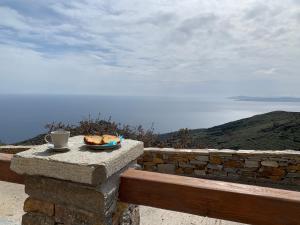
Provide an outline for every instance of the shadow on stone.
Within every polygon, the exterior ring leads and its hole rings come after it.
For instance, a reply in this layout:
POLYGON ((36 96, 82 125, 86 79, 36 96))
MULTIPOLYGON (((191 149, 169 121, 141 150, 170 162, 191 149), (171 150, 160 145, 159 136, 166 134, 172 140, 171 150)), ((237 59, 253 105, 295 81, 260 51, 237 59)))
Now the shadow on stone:
POLYGON ((33 153, 33 155, 40 156, 49 156, 59 154, 65 153, 71 150, 69 149, 68 148, 57 151, 55 149, 49 148, 48 149, 44 150, 46 151, 33 153))

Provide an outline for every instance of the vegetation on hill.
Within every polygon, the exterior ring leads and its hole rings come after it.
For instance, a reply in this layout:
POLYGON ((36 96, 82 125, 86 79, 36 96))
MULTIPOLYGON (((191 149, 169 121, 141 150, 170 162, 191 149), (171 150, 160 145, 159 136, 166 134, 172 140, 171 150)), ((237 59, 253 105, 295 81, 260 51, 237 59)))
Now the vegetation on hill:
MULTIPOLYGON (((92 119, 90 118, 79 122, 79 125, 66 125, 62 123, 53 123, 46 126, 50 131, 60 128, 70 130, 73 136, 83 134, 101 134, 106 133, 123 135, 124 137, 143 141, 146 147, 163 147, 186 148, 190 148, 243 149, 268 150, 278 150, 289 149, 300 150, 300 113, 294 112, 275 111, 232 122, 206 129, 197 129, 193 130, 185 129, 181 129, 175 132, 164 134, 155 134, 153 128, 146 130, 141 127, 143 126, 134 127, 117 123, 110 120, 92 119)), ((44 133, 32 139, 21 142, 16 144, 43 144, 44 133)))
MULTIPOLYGON (((65 124, 61 122, 48 124, 44 127, 50 132, 54 130, 61 129, 67 130, 71 132, 71 136, 83 135, 92 134, 100 134, 98 135, 106 134, 121 135, 125 138, 128 138, 143 141, 145 146, 153 146, 157 145, 158 139, 158 135, 154 133, 153 126, 149 129, 145 130, 142 126, 135 127, 114 122, 110 119, 104 120, 99 117, 95 119, 89 117, 89 118, 85 119, 81 121, 76 125, 65 124)), ((45 134, 41 134, 31 139, 16 143, 18 145, 35 145, 44 144, 44 138, 45 134)))
POLYGON ((190 148, 202 148, 233 149, 278 150, 289 149, 300 150, 300 113, 292 112, 275 111, 268 113, 254 116, 249 118, 243 119, 206 129, 184 130, 167 134, 161 135, 161 139, 166 142, 165 146, 173 146, 181 140, 177 136, 181 137, 184 133, 186 146, 190 148))

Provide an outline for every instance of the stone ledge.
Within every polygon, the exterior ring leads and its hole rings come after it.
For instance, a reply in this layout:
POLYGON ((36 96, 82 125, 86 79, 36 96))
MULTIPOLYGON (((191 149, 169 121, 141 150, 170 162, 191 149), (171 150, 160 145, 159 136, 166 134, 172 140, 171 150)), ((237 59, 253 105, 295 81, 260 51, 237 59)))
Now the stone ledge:
POLYGON ((95 186, 102 183, 115 173, 143 154, 143 143, 141 142, 127 139, 122 142, 122 146, 120 149, 112 151, 92 151, 84 147, 83 136, 70 137, 69 146, 70 151, 62 153, 54 152, 48 149, 48 145, 37 146, 29 150, 14 155, 11 165, 12 170, 20 174, 32 175, 49 177, 81 183, 88 184, 95 186))
POLYGON ((150 147, 144 149, 145 153, 149 152, 166 153, 174 154, 178 153, 193 154, 202 155, 200 154, 206 155, 215 153, 225 155, 230 155, 234 154, 243 155, 257 155, 262 156, 260 155, 265 155, 269 156, 272 155, 279 156, 277 155, 284 156, 296 156, 300 157, 300 151, 290 150, 242 150, 222 149, 184 149, 164 148, 158 148, 150 147))

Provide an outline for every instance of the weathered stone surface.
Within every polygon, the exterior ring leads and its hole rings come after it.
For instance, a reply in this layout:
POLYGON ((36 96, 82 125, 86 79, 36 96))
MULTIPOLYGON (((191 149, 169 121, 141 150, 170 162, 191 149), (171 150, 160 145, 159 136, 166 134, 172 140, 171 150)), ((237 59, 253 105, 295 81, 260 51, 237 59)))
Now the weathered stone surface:
POLYGON ((112 220, 112 224, 114 225, 118 225, 120 224, 120 220, 122 216, 122 215, 128 207, 128 204, 126 203, 118 202, 117 205, 115 212, 113 213, 112 220))
POLYGON ((287 167, 288 166, 288 162, 278 162, 279 166, 283 167, 287 167))
POLYGON ((222 178, 227 177, 227 172, 223 171, 213 170, 211 174, 215 177, 221 177, 222 178))
POLYGON ((240 177, 240 175, 235 173, 227 173, 227 176, 231 179, 239 179, 240 177))
POLYGON ((245 160, 245 165, 244 163, 245 167, 251 168, 255 168, 259 167, 259 161, 249 160, 245 160))
POLYGON ((209 156, 208 155, 202 156, 204 155, 201 155, 194 158, 199 161, 208 162, 209 160, 209 156))
POLYGON ((84 146, 83 139, 83 135, 70 138, 69 143, 69 151, 66 152, 56 153, 48 149, 48 145, 42 145, 14 155, 11 165, 11 169, 19 174, 36 175, 55 178, 93 185, 95 186, 105 181, 109 177, 143 154, 143 143, 138 141, 130 140, 126 140, 122 142, 122 146, 120 149, 112 151, 91 151, 84 146))
POLYGON ((143 156, 143 161, 146 162, 152 162, 153 160, 153 155, 150 153, 145 152, 143 156))
POLYGON ((284 176, 285 174, 285 170, 281 168, 265 167, 266 168, 261 168, 259 171, 261 175, 265 177, 278 176, 284 176))
POLYGON ((70 225, 96 225, 110 224, 112 223, 106 223, 113 219, 108 217, 106 218, 100 218, 99 215, 86 211, 76 208, 64 206, 56 204, 55 207, 55 222, 59 224, 70 225))
MULTIPOLYGON (((114 215, 113 218, 113 225, 139 225, 140 223, 139 207, 136 205, 130 204, 126 204, 126 208, 125 206, 119 213, 114 215)), ((117 203, 120 204, 125 204, 123 203, 117 203)))
POLYGON ((259 169, 254 167, 253 167, 250 167, 246 168, 241 168, 238 170, 243 171, 247 171, 251 172, 256 171, 259 169))
POLYGON ((181 168, 177 168, 175 171, 176 174, 183 174, 184 172, 185 171, 181 168))
POLYGON ((300 178, 294 178, 293 181, 294 181, 296 185, 300 185, 300 178))
POLYGON ((143 157, 139 157, 137 160, 138 165, 139 164, 143 164, 144 162, 143 157))
POLYGON ((272 161, 282 162, 286 162, 289 160, 287 158, 279 157, 270 157, 269 159, 272 161))
POLYGON ((208 163, 207 168, 215 170, 222 170, 223 166, 224 165, 222 165, 209 164, 208 163))
POLYGON ((282 178, 282 176, 270 176, 271 180, 274 181, 280 181, 282 178))
POLYGON ((187 156, 188 155, 173 154, 171 155, 169 155, 168 158, 168 162, 188 162, 189 160, 187 156))
POLYGON ((157 168, 158 172, 170 174, 174 174, 175 172, 175 165, 173 164, 158 164, 157 168))
POLYGON ((153 163, 158 164, 164 163, 163 159, 159 158, 154 158, 153 161, 153 163))
POLYGON ((241 165, 243 165, 241 161, 229 160, 223 163, 224 167, 231 168, 239 168, 243 166, 241 165))
POLYGON ((27 213, 23 215, 22 220, 22 225, 55 225, 55 221, 53 217, 51 217, 44 215, 36 213, 27 213))
POLYGON ((300 178, 300 173, 287 173, 286 177, 291 178, 300 178))
POLYGON ((236 168, 224 168, 224 171, 227 172, 233 173, 237 173, 238 169, 236 168))
POLYGON ((157 158, 164 159, 164 154, 160 153, 156 153, 153 155, 157 158))
POLYGON ((146 166, 155 166, 157 164, 152 161, 150 162, 144 162, 143 165, 146 166))
POLYGON ((193 168, 184 168, 184 173, 190 175, 188 174, 193 174, 194 170, 193 168))
POLYGON ((256 172, 246 171, 242 171, 241 174, 242 176, 247 177, 251 177, 255 178, 257 173, 256 172))
POLYGON ((205 176, 206 175, 206 171, 204 170, 194 170, 194 174, 197 176, 205 176))
POLYGON ((196 169, 201 170, 202 170, 206 169, 206 164, 202 164, 204 165, 196 165, 196 169))
POLYGON ((296 164, 298 165, 289 165, 287 169, 289 171, 300 171, 300 164, 296 164))
POLYGON ((187 158, 190 160, 195 160, 196 156, 195 154, 187 154, 187 158))
POLYGON ((147 171, 156 171, 157 169, 157 167, 153 165, 144 165, 143 169, 147 171))
POLYGON ((191 160, 190 163, 194 165, 207 165, 207 162, 196 160, 191 160))
POLYGON ((279 166, 278 162, 274 161, 262 161, 261 164, 262 166, 273 167, 278 167, 279 166))
POLYGON ((286 172, 285 171, 284 169, 279 167, 280 168, 273 168, 272 171, 272 175, 275 176, 284 176, 286 172))
POLYGON ((50 178, 39 177, 35 177, 31 176, 26 178, 25 183, 25 192, 29 195, 34 198, 61 204, 64 205, 69 205, 81 209, 97 213, 97 212, 102 213, 108 210, 110 206, 116 197, 117 193, 117 186, 113 187, 105 192, 98 191, 90 187, 85 185, 58 180, 50 178))
POLYGON ((195 165, 190 164, 188 163, 184 163, 180 162, 179 165, 179 167, 186 168, 195 168, 195 165))
POLYGON ((41 213, 42 214, 49 216, 53 216, 54 214, 54 204, 50 202, 46 201, 43 201, 29 197, 29 198, 26 199, 24 203, 24 208, 23 208, 25 212, 41 213))
POLYGON ((222 161, 221 157, 217 156, 210 156, 209 162, 212 164, 222 164, 223 160, 222 161))

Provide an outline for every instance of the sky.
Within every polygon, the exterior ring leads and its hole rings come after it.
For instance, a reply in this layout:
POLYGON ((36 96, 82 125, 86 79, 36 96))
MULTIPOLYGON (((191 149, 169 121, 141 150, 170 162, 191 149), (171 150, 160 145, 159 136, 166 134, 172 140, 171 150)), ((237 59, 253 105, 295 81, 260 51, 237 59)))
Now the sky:
POLYGON ((111 0, 77 0, 59 1, 53 0, 31 1, 0 0, 0 94, 82 94, 138 96, 182 96, 201 97, 209 96, 226 97, 243 95, 254 96, 300 96, 300 0, 246 0, 242 1, 230 0, 111 0))

